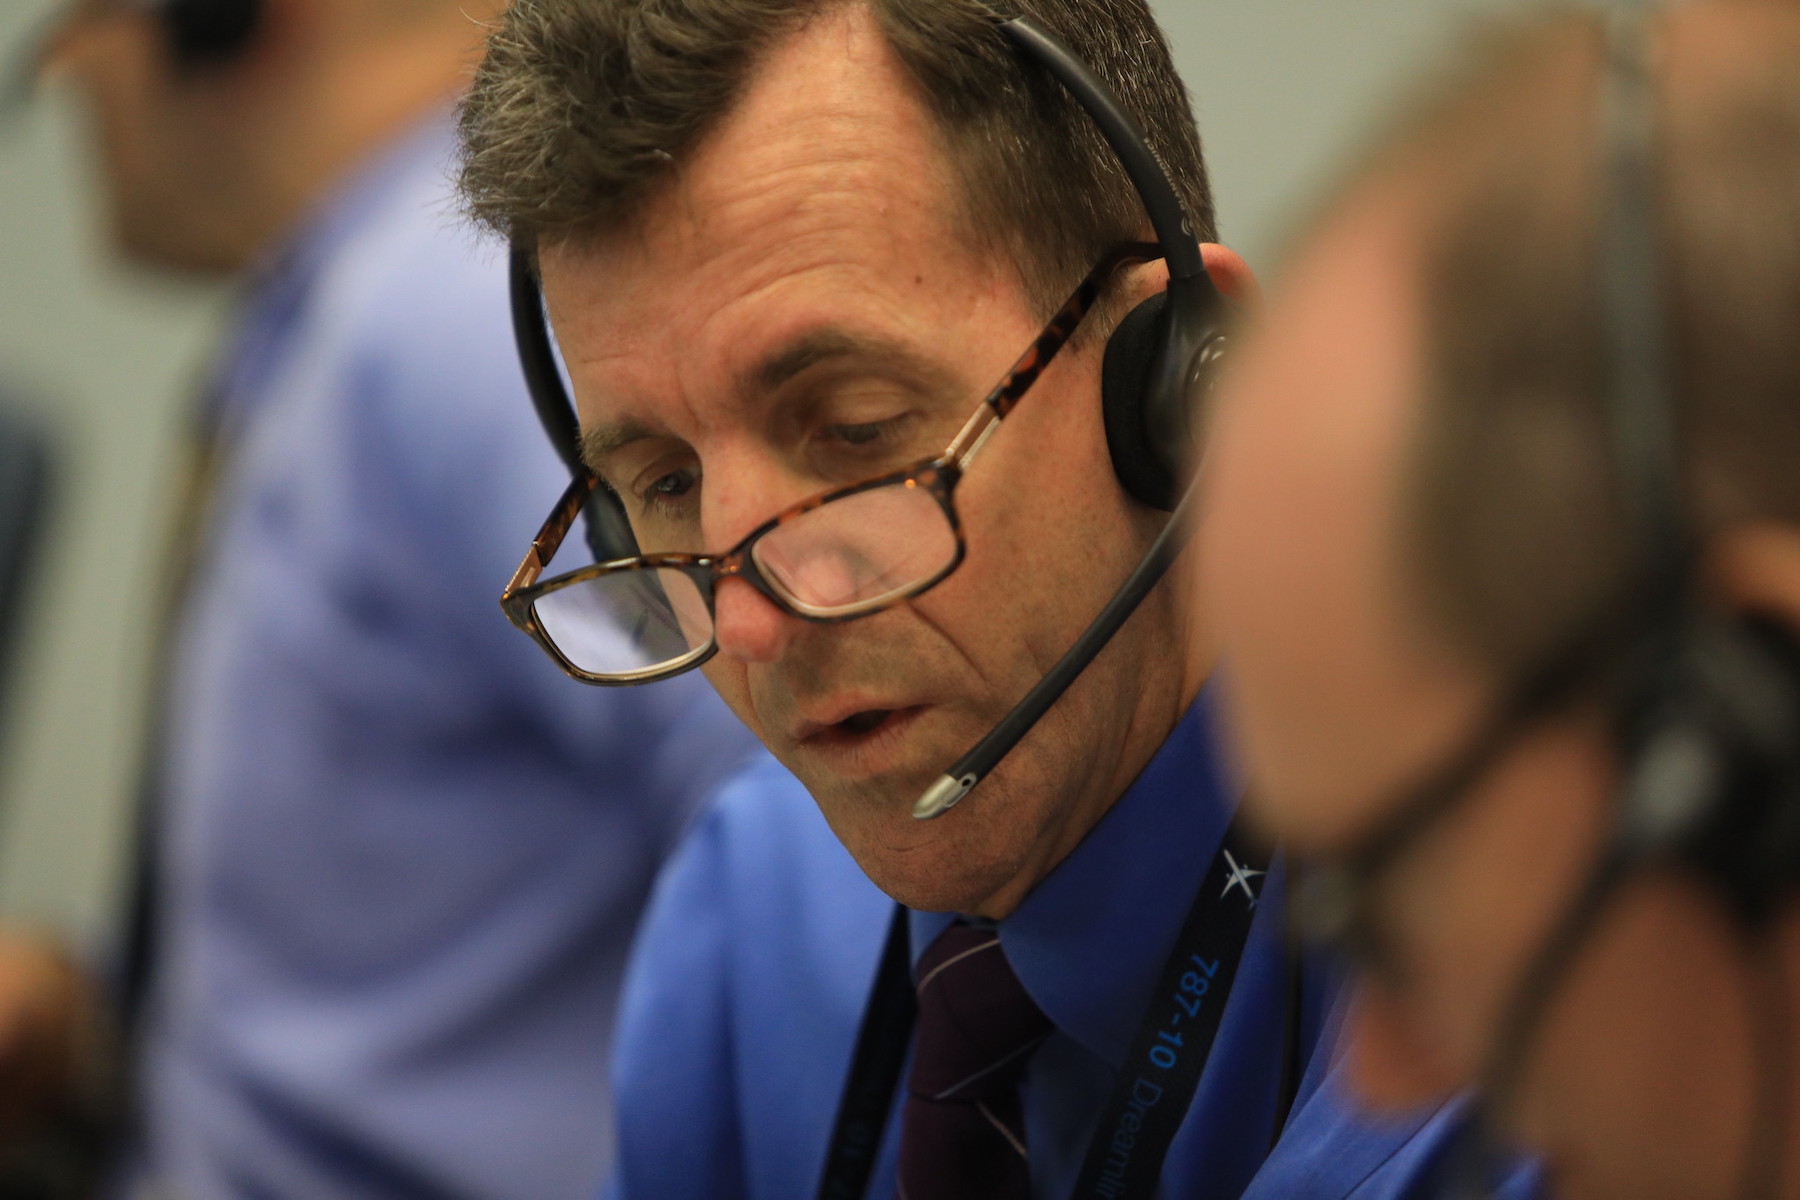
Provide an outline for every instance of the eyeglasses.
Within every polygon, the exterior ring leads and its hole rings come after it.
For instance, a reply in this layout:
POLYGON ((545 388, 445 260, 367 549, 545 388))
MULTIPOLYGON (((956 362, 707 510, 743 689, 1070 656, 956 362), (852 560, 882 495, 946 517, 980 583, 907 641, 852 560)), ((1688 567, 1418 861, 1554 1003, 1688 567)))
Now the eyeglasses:
POLYGON ((1381 883, 1423 836, 1460 805, 1475 787, 1527 731, 1560 712, 1585 693, 1618 658, 1619 640, 1606 622, 1588 622, 1506 691, 1473 736, 1404 791, 1382 820, 1347 850, 1328 858, 1300 862, 1291 920, 1298 934, 1315 943, 1337 948, 1355 965, 1391 980, 1403 972, 1401 960, 1377 912, 1381 883))
POLYGON ((585 468, 563 495, 500 599, 513 625, 534 638, 569 675, 591 684, 620 686, 655 682, 700 666, 717 651, 714 603, 720 581, 741 578, 786 613, 813 622, 842 622, 871 614, 932 589, 962 563, 966 549, 953 495, 970 461, 1072 337, 1116 270, 1127 263, 1153 261, 1163 254, 1155 243, 1132 243, 1106 254, 939 456, 897 471, 816 495, 771 517, 723 555, 657 553, 597 564, 538 582, 601 480, 585 468))

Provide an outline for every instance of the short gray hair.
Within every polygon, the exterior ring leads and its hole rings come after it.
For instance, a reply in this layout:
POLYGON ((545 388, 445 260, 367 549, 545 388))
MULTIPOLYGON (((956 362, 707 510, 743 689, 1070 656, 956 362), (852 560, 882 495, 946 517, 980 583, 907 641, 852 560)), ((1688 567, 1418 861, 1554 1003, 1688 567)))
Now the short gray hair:
MULTIPOLYGON (((979 240, 1009 253, 1034 299, 1049 307, 1111 246, 1149 233, 1139 200, 1090 120, 1045 72, 1027 69, 995 26, 998 16, 983 0, 516 0, 498 25, 461 114, 463 196, 474 219, 523 247, 607 232, 625 225, 739 97, 753 69, 773 44, 822 12, 845 3, 867 3, 934 119, 958 177, 966 220, 979 240)), ((1140 118, 1203 239, 1214 239, 1214 211, 1188 96, 1146 0, 1022 0, 1015 6, 1069 43, 1140 118)))

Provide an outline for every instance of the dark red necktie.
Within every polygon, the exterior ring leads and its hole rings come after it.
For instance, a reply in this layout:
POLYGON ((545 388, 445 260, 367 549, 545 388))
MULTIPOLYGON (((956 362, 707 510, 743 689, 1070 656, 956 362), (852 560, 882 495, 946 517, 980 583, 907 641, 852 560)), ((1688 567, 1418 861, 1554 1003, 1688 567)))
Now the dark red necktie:
POLYGON ((956 923, 939 936, 923 954, 916 967, 919 1012, 913 1057, 903 1111, 899 1164, 900 1200, 1030 1200, 1029 1174, 1019 1086, 1030 1055, 1054 1028, 1015 976, 994 932, 956 923))

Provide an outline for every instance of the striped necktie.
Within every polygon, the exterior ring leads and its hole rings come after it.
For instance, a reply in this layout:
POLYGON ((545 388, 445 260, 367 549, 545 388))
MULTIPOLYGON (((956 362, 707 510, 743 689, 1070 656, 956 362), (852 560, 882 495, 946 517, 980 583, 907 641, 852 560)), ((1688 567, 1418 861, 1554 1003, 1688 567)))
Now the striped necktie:
POLYGON ((995 932, 956 923, 927 947, 916 968, 919 1017, 903 1115, 899 1162, 900 1200, 1030 1200, 1029 1170, 1019 1086, 1030 1056, 1054 1028, 1013 973, 995 932))

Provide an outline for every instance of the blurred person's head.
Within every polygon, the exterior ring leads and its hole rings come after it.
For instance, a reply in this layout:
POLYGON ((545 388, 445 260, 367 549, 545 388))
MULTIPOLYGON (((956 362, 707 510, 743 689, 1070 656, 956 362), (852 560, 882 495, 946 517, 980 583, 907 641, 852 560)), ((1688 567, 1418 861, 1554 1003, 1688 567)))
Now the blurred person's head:
MULTIPOLYGON (((671 0, 520 0, 504 18, 465 110, 465 186, 475 216, 538 256, 547 305, 572 382, 590 464, 620 497, 643 550, 722 553, 790 505, 940 454, 1087 274, 1118 244, 1152 236, 1142 204, 1088 118, 1048 73, 1015 51, 980 0, 671 0)), ((1109 276, 1101 305, 987 440, 955 494, 967 558, 933 589, 852 621, 818 624, 790 614, 738 577, 718 585, 709 678, 742 719, 809 788, 839 837, 878 885, 913 907, 1003 915, 1080 841, 1164 741, 1200 688, 1191 607, 1169 586, 1155 593, 1076 685, 968 801, 934 822, 913 819, 913 801, 1040 679, 1107 602, 1167 518, 1126 493, 1110 459, 1100 397, 1105 335, 1126 311, 1164 287, 1161 261, 1123 266, 1109 276)), ((1210 239, 1212 209, 1190 106, 1154 20, 1142 0, 1039 0, 1021 6, 1080 54, 1144 125, 1203 241, 1210 239)), ((1208 267, 1227 291, 1248 281, 1241 260, 1209 246, 1208 267)))
MULTIPOLYGON (((1314 898, 1324 916, 1347 919, 1365 963, 1347 1042, 1361 1089, 1373 1100, 1404 1104, 1489 1078, 1527 991, 1540 996, 1500 1118, 1544 1152, 1567 1195, 1697 1200, 1734 1194, 1746 1172, 1786 1160, 1785 1195, 1800 1187, 1800 1108, 1769 1138, 1753 1137, 1800 1031, 1800 926, 1790 890, 1755 895, 1759 852, 1779 853, 1781 883, 1800 873, 1780 820, 1718 818, 1760 809, 1800 818, 1778 772, 1752 780, 1699 826, 1712 840, 1658 841, 1599 896, 1566 961, 1531 988, 1524 978, 1620 841, 1623 779, 1651 780, 1683 799, 1679 754, 1652 769, 1626 749, 1652 712, 1631 708, 1651 670, 1672 669, 1677 703, 1705 707, 1691 665, 1636 636, 1650 585, 1635 554, 1646 525, 1624 514, 1637 462, 1608 418, 1623 372, 1607 330, 1623 313, 1601 283, 1622 189, 1610 183, 1605 24, 1591 13, 1547 16, 1486 42, 1352 178, 1297 249, 1255 342, 1224 386, 1209 452, 1202 588, 1226 656, 1231 717, 1260 820, 1341 890, 1314 898), (1512 720, 1498 718, 1530 680, 1548 680, 1512 720), (1767 1017, 1786 981, 1787 1013, 1767 1017)), ((1749 614, 1800 637, 1800 6, 1748 0, 1677 7, 1652 21, 1654 254, 1666 322, 1650 338, 1668 354, 1680 459, 1678 499, 1693 533, 1692 599, 1702 619, 1676 627, 1684 653, 1700 645, 1693 628, 1742 634, 1749 614)), ((1795 719, 1733 676, 1742 726, 1795 719)), ((1646 790, 1631 805, 1635 830, 1657 815, 1646 790)), ((1779 684, 1794 679, 1778 651, 1761 660, 1779 684)), ((1767 735, 1790 753, 1800 729, 1775 727, 1767 735)))
POLYGON ((71 0, 43 50, 44 70, 72 81, 89 111, 111 228, 121 251, 148 264, 207 272, 239 269, 286 235, 319 198, 381 143, 466 84, 496 0, 71 0))

